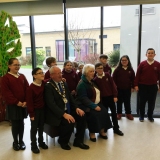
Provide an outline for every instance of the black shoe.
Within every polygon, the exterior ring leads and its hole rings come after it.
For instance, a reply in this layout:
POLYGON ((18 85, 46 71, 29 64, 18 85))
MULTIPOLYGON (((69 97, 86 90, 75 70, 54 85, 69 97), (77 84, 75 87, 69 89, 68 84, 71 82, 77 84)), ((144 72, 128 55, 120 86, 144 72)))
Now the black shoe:
POLYGON ((38 147, 37 146, 35 147, 31 147, 32 152, 36 154, 40 153, 40 151, 38 147))
POLYGON ((107 135, 105 135, 105 136, 99 133, 100 138, 104 139, 108 139, 107 135))
POLYGON ((90 136, 90 140, 93 142, 96 142, 96 138, 91 138, 90 136))
POLYGON ((154 122, 154 121, 153 117, 148 117, 148 119, 150 122, 154 122))
POLYGON ((26 146, 24 142, 22 141, 20 144, 19 142, 20 150, 25 150, 26 148, 26 146))
POLYGON ((13 148, 15 151, 19 151, 20 149, 20 147, 18 143, 13 142, 13 148))
POLYGON ((123 132, 118 129, 119 130, 114 130, 114 133, 120 136, 123 136, 124 135, 123 132))
POLYGON ((78 143, 74 142, 73 145, 73 146, 78 147, 82 149, 87 149, 85 150, 89 149, 89 146, 83 143, 78 143))
POLYGON ((144 122, 144 117, 139 117, 139 121, 142 122, 144 122))
POLYGON ((61 148, 65 150, 71 150, 71 147, 67 144, 60 144, 61 148))
POLYGON ((43 143, 39 144, 39 148, 40 147, 43 149, 48 149, 48 147, 45 143, 44 141, 43 143))

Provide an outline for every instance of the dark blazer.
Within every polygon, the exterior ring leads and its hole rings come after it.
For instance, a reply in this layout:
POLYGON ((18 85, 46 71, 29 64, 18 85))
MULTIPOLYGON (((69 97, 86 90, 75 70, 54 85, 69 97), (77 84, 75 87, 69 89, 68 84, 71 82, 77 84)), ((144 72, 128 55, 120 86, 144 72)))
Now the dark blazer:
MULTIPOLYGON (((45 114, 46 118, 45 119, 45 123, 46 123, 52 126, 59 126, 60 123, 64 113, 65 113, 65 104, 61 96, 49 82, 53 83, 56 86, 55 82, 51 79, 47 84, 46 82, 44 93, 46 108, 45 114)), ((73 111, 74 113, 77 107, 78 109, 78 107, 71 94, 65 82, 65 90, 66 96, 69 102, 70 106, 71 114, 73 111)))

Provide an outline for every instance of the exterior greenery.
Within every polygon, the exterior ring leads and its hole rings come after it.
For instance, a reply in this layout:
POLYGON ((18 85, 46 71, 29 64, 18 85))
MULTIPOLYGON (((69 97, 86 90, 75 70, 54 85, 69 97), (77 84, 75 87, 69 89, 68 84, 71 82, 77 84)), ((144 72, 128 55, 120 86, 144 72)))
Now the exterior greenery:
POLYGON ((115 51, 111 51, 108 55, 109 56, 108 63, 111 67, 113 67, 117 66, 118 63, 120 58, 120 50, 113 50, 115 51))

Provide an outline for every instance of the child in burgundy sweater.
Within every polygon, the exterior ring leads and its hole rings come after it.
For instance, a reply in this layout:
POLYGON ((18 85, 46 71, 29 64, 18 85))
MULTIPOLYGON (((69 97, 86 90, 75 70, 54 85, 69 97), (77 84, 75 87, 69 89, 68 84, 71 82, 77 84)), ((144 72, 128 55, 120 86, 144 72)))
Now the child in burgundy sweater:
POLYGON ((21 66, 17 58, 10 58, 8 62, 8 72, 3 76, 1 84, 2 95, 3 95, 6 105, 7 103, 8 111, 8 119, 11 120, 12 126, 12 134, 14 142, 13 143, 13 149, 16 151, 20 150, 24 150, 26 147, 23 141, 24 127, 24 118, 27 118, 26 101, 26 92, 29 85, 24 75, 19 73, 20 66, 21 66))
POLYGON ((124 103, 126 118, 130 119, 128 120, 132 120, 134 119, 132 115, 131 114, 131 101, 130 103, 131 96, 131 92, 135 91, 134 90, 134 85, 135 73, 132 67, 129 57, 126 55, 125 55, 121 57, 117 67, 114 71, 113 74, 113 79, 117 87, 118 91, 117 111, 117 119, 120 120, 122 115, 122 104, 124 103))
POLYGON ((157 84, 158 80, 160 85, 160 63, 154 60, 155 54, 156 56, 155 51, 153 48, 148 48, 146 54, 147 60, 144 61, 139 64, 136 75, 135 82, 135 90, 138 91, 139 95, 139 103, 140 115, 139 119, 141 123, 142 122, 144 121, 145 109, 146 102, 148 101, 148 111, 147 113, 148 119, 150 122, 154 122, 153 116, 153 112, 155 107, 155 104, 158 88, 157 84))
POLYGON ((95 78, 94 79, 95 84, 97 85, 100 91, 100 93, 102 100, 103 105, 108 109, 109 108, 110 108, 112 117, 112 120, 114 133, 119 134, 117 135, 123 136, 122 130, 121 132, 119 129, 119 127, 117 118, 115 102, 117 102, 117 91, 116 87, 112 78, 108 72, 103 72, 103 65, 101 63, 97 63, 95 66, 96 73, 97 73, 95 78))
POLYGON ((74 70, 73 71, 73 66, 71 61, 65 61, 64 64, 64 68, 62 72, 62 77, 65 78, 66 82, 71 93, 74 98, 76 94, 76 88, 79 81, 78 76, 74 70))
POLYGON ((79 72, 77 73, 79 81, 81 80, 82 72, 84 65, 85 64, 79 64, 78 68, 79 72))
MULTIPOLYGON (((49 68, 53 67, 51 66, 56 66, 57 64, 56 63, 56 59, 53 57, 49 57, 46 59, 46 63, 49 68)), ((45 78, 44 76, 45 81, 49 80, 50 79, 50 75, 49 70, 45 73, 45 78)))
POLYGON ((27 107, 31 122, 31 132, 30 130, 31 138, 31 149, 33 153, 39 153, 40 151, 38 147, 37 148, 36 136, 38 130, 38 136, 39 147, 41 147, 43 149, 48 149, 48 147, 43 140, 43 135, 44 117, 44 99, 43 95, 44 89, 44 81, 43 83, 44 78, 44 74, 41 68, 36 68, 32 71, 32 75, 34 80, 29 87, 27 91, 27 107))
POLYGON ((99 57, 99 62, 102 63, 104 72, 108 72, 111 76, 112 70, 110 66, 109 66, 107 62, 108 58, 108 56, 103 54, 102 53, 99 57))

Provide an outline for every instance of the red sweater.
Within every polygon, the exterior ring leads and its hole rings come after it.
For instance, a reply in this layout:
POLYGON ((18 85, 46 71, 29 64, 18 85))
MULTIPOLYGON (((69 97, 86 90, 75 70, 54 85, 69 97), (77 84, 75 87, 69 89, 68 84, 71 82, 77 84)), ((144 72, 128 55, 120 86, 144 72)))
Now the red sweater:
POLYGON ((63 68, 62 75, 62 77, 65 78, 70 91, 70 92, 74 90, 76 90, 77 85, 79 81, 78 76, 75 71, 72 70, 70 73, 66 72, 63 68))
POLYGON ((45 79, 50 79, 50 74, 49 69, 45 74, 45 75, 44 79, 47 80, 45 79))
POLYGON ((111 67, 107 64, 105 65, 107 66, 103 66, 103 71, 106 72, 108 72, 111 76, 112 71, 111 67))
POLYGON ((44 98, 43 94, 44 90, 44 83, 43 81, 41 86, 38 86, 32 83, 27 90, 27 109, 30 117, 34 117, 35 116, 34 109, 37 108, 43 108, 44 106, 44 98))
POLYGON ((7 74, 3 76, 2 81, 1 90, 2 88, 2 94, 7 105, 17 105, 19 101, 23 103, 24 102, 26 102, 26 92, 29 85, 27 80, 23 74, 19 74, 21 75, 17 78, 12 75, 8 73, 7 74))
POLYGON ((104 74, 106 75, 101 78, 98 78, 97 75, 94 79, 94 81, 98 87, 100 91, 101 97, 111 96, 114 95, 112 96, 117 97, 117 91, 116 86, 112 78, 108 72, 107 72, 104 74))
POLYGON ((116 68, 114 71, 112 77, 113 75, 113 79, 118 89, 129 89, 134 88, 134 84, 135 74, 134 70, 132 69, 127 68, 126 70, 123 68, 116 68))
POLYGON ((138 84, 142 84, 149 85, 157 84, 157 82, 158 80, 160 85, 160 63, 156 61, 154 61, 154 63, 150 65, 149 65, 147 61, 143 61, 143 63, 142 61, 138 67, 136 75, 135 82, 134 81, 135 86, 138 86, 138 84))

